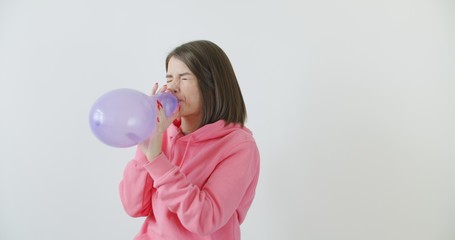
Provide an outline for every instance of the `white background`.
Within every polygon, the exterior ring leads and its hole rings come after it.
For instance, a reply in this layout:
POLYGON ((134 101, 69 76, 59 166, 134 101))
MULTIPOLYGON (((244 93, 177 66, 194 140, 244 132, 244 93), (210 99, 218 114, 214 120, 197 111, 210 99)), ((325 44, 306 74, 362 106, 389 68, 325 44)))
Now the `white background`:
POLYGON ((191 40, 208 39, 222 46, 234 65, 249 111, 247 126, 253 131, 261 152, 261 175, 256 197, 242 229, 243 239, 347 239, 447 240, 455 238, 455 3, 449 0, 313 1, 126 1, 84 0, 74 1, 42 0, 36 1, 0 0, 0 240, 43 239, 50 240, 111 239, 132 239, 144 219, 132 219, 124 213, 118 194, 118 185, 125 165, 133 155, 134 148, 118 149, 103 145, 91 134, 88 124, 88 111, 97 97, 114 88, 127 87, 147 92, 155 82, 165 83, 164 58, 174 47, 191 40))

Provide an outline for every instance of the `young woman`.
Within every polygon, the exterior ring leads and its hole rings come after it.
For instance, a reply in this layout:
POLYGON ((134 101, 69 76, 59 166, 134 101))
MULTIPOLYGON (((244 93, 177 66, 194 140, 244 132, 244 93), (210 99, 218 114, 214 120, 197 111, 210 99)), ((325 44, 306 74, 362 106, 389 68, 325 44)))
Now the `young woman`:
MULTIPOLYGON (((173 93, 179 101, 179 109, 171 118, 166 118, 161 104, 157 103, 158 115, 156 132, 147 143, 138 146, 134 159, 127 164, 120 186, 120 195, 125 210, 131 217, 147 217, 135 240, 165 239, 176 240, 202 239, 240 240, 240 225, 244 220, 254 197, 259 174, 259 153, 251 131, 245 127, 246 109, 238 83, 230 61, 221 48, 209 41, 194 41, 182 45, 173 50, 166 59, 166 71, 167 85, 159 90, 173 93)), ((159 87, 156 83, 152 91, 154 95, 159 87)))

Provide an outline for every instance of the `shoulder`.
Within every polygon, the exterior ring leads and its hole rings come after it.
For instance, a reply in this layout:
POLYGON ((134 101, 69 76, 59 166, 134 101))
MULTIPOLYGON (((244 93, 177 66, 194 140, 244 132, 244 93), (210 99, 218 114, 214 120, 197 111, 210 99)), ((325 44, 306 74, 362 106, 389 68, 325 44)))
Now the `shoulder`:
POLYGON ((225 154, 231 154, 235 152, 258 152, 258 148, 257 147, 256 142, 251 131, 248 128, 244 127, 240 127, 230 132, 230 133, 223 137, 223 149, 225 154))
POLYGON ((250 142, 255 142, 252 132, 247 128, 245 127, 240 127, 231 132, 228 136, 228 137, 233 139, 234 141, 239 143, 250 142))

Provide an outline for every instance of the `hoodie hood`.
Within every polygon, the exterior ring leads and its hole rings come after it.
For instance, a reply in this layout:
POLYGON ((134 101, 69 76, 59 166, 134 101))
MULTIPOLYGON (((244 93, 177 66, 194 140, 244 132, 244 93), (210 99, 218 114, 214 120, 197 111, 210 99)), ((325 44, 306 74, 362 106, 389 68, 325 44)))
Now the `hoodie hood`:
POLYGON ((249 135, 252 135, 252 133, 247 127, 243 127, 239 124, 233 124, 231 123, 227 125, 223 119, 218 121, 210 124, 204 125, 204 126, 189 134, 183 135, 178 125, 172 124, 172 127, 169 128, 168 131, 169 136, 176 137, 181 141, 201 142, 214 139, 221 138, 230 134, 235 131, 243 131, 249 135))
POLYGON ((168 128, 167 132, 169 141, 171 141, 172 145, 177 144, 184 144, 185 147, 183 149, 175 151, 170 150, 169 155, 172 159, 174 155, 175 156, 180 156, 177 161, 173 163, 180 167, 184 164, 187 159, 188 150, 191 144, 202 143, 202 146, 211 141, 224 138, 229 135, 235 135, 238 137, 227 137, 232 140, 228 141, 229 142, 234 143, 241 139, 253 139, 251 131, 245 127, 243 127, 239 124, 230 124, 226 125, 226 123, 223 119, 218 121, 210 124, 207 124, 193 132, 184 136, 178 124, 173 124, 168 128))

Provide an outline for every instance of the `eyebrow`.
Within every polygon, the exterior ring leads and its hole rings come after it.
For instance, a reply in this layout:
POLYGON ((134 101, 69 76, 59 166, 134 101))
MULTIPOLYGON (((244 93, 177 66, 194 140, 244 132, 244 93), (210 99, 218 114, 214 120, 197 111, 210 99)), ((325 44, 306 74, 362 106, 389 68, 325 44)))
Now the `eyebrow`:
MULTIPOLYGON (((179 73, 179 77, 190 75, 192 74, 189 72, 185 72, 180 74, 179 73)), ((170 74, 166 74, 166 78, 170 78, 173 76, 170 74)))

